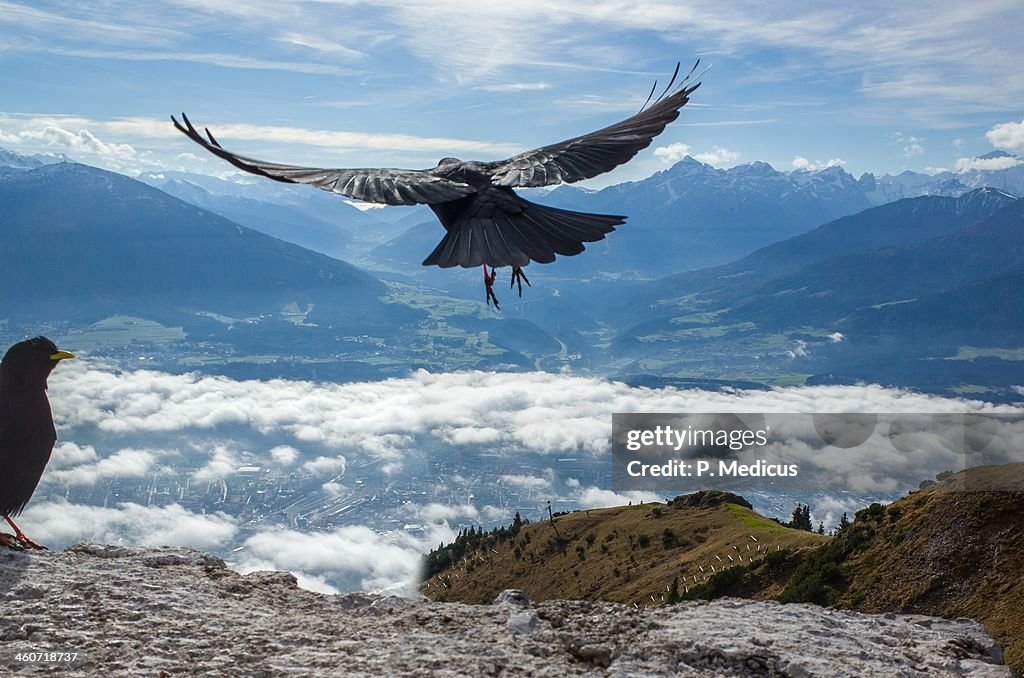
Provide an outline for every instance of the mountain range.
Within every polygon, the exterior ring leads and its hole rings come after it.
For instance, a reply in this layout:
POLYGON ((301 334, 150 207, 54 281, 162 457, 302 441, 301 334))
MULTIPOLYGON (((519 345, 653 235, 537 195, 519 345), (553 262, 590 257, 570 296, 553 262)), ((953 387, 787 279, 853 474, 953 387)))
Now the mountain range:
MULTIPOLYGON (((602 320, 619 330, 612 342, 612 355, 630 361, 622 376, 649 373, 715 377, 727 363, 730 372, 776 383, 845 383, 859 380, 940 390, 1002 381, 1007 386, 1024 379, 1023 367, 1014 352, 1020 343, 1024 291, 1014 285, 1024 267, 1024 202, 997 189, 983 188, 955 197, 927 196, 904 199, 832 221, 801 235, 775 243, 729 264, 674 275, 628 287, 610 295, 602 320), (973 347, 991 348, 977 355, 973 347)), ((995 397, 1015 398, 1012 388, 995 397)))
POLYGON ((1019 168, 957 174, 958 186, 922 175, 856 179, 838 167, 782 173, 761 162, 720 171, 689 158, 645 180, 591 192, 565 186, 549 192, 528 191, 531 199, 572 208, 631 214, 629 222, 581 255, 526 270, 533 284, 520 299, 505 288, 503 314, 485 308, 479 271, 426 269, 418 264, 440 236, 441 228, 424 207, 373 211, 312 189, 264 182, 247 184, 180 173, 153 174, 140 181, 83 165, 4 152, 0 157, 0 244, 5 258, 0 284, 9 292, 3 308, 8 328, 48 322, 79 329, 117 317, 141 318, 186 337, 179 345, 218 356, 220 370, 240 360, 264 361, 266 356, 359 356, 358 375, 391 374, 420 366, 435 369, 482 367, 557 369, 570 364, 639 383, 799 384, 866 380, 944 391, 999 387, 986 398, 1013 398, 1013 385, 1024 382, 1019 340, 1024 304, 1018 283, 1024 271, 1024 203, 1003 189, 966 189, 981 176, 1012 184, 1019 168), (898 190, 936 193, 871 205, 898 190), (700 255, 727 262, 696 269, 685 262, 700 255))
MULTIPOLYGON (((629 221, 604 241, 587 245, 587 255, 558 259, 557 266, 534 266, 538 280, 652 279, 682 271, 727 263, 777 241, 797 235, 829 221, 903 198, 932 195, 957 197, 977 187, 995 187, 1014 196, 1024 196, 1024 163, 998 170, 972 170, 929 175, 907 171, 895 176, 864 174, 858 179, 839 166, 782 172, 760 161, 721 170, 687 156, 671 167, 642 180, 615 185, 596 192, 569 185, 522 191, 529 199, 565 209, 627 215, 629 221)), ((375 270, 392 272, 437 284, 447 279, 419 265, 443 234, 432 214, 423 207, 360 211, 338 198, 304 186, 294 187, 265 181, 240 183, 191 174, 167 173, 142 175, 139 179, 189 201, 259 229, 259 222, 251 219, 254 204, 245 209, 224 199, 239 198, 298 208, 350 235, 356 241, 345 246, 306 237, 307 225, 280 219, 271 234, 288 239, 333 256, 339 255, 375 270), (202 188, 205 195, 185 186, 189 183, 202 188)), ((1020 159, 997 150, 977 160, 1020 159)))

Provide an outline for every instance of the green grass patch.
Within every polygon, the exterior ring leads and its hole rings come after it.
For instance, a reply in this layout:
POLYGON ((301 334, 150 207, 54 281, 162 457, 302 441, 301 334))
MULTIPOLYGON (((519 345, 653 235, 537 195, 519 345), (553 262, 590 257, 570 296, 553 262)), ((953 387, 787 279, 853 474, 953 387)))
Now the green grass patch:
POLYGON ((970 361, 979 358, 996 358, 1008 361, 1024 361, 1024 348, 1003 349, 999 348, 987 348, 967 346, 960 347, 957 355, 947 359, 952 360, 963 360, 970 361))
POLYGON ((746 527, 753 529, 761 530, 776 534, 785 532, 790 529, 770 519, 762 517, 743 507, 736 504, 726 503, 725 507, 733 517, 737 519, 746 527))

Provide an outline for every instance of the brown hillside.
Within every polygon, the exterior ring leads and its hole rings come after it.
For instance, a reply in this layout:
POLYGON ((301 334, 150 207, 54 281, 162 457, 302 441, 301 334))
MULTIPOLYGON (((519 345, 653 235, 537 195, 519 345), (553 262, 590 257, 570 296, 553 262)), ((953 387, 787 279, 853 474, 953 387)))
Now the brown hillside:
MULTIPOLYGON (((756 560, 771 550, 788 549, 799 552, 827 543, 828 537, 785 527, 752 511, 742 497, 711 491, 680 497, 669 504, 647 504, 572 512, 548 521, 525 525, 506 541, 486 538, 480 545, 426 581, 420 590, 434 600, 489 604, 505 588, 523 589, 533 601, 570 598, 632 603, 641 608, 660 603, 673 580, 678 576, 680 593, 722 569, 756 560)), ((783 582, 771 582, 754 597, 767 598, 780 593, 783 582)))
POLYGON ((1003 647, 1007 664, 1024 672, 1024 481, 1024 463, 970 469, 891 504, 871 524, 873 536, 844 561, 850 575, 848 586, 836 604, 866 612, 907 612, 952 617, 969 617, 982 623, 1003 647))

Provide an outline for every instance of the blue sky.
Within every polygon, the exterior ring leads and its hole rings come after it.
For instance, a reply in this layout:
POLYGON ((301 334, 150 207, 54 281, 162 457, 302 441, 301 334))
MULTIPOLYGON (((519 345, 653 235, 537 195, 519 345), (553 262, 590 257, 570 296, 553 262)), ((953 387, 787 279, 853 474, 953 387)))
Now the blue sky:
POLYGON ((713 66, 683 115, 630 164, 591 183, 596 186, 648 176, 687 153, 720 167, 763 159, 781 170, 839 163, 856 175, 960 168, 995 148, 1024 154, 1023 4, 1018 0, 829 3, 781 2, 684 3, 665 0, 520 0, 512 3, 477 0, 322 0, 301 3, 276 0, 166 0, 162 2, 0 2, 0 147, 23 153, 65 153, 82 161, 129 173, 173 168, 221 175, 232 169, 174 131, 167 116, 185 110, 196 123, 209 126, 227 148, 264 159, 317 166, 431 167, 443 156, 491 160, 596 129, 636 112, 656 78, 663 82, 679 59, 687 66, 698 57, 713 66))

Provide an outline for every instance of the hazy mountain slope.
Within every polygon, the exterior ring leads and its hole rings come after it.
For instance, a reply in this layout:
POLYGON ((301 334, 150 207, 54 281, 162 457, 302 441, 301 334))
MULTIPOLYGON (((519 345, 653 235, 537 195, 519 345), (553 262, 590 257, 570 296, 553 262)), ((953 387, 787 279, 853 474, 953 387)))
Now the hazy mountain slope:
POLYGON ((378 301, 386 288, 371 276, 350 265, 253 231, 124 176, 69 162, 8 175, 0 181, 0 202, 6 207, 1 215, 0 245, 6 264, 0 271, 0 288, 5 290, 4 312, 42 317, 65 314, 67 319, 102 318, 114 311, 160 313, 189 309, 247 316, 277 312, 290 303, 300 309, 319 304, 317 313, 351 321, 353 325, 389 323, 403 316, 404 309, 378 301))
POLYGON ((986 217, 1013 203, 1015 199, 1000 191, 981 189, 957 198, 931 196, 901 200, 829 222, 806 233, 770 245, 732 263, 662 278, 624 291, 613 302, 614 313, 608 318, 618 323, 632 322, 682 310, 705 310, 727 307, 740 299, 759 295, 763 284, 812 264, 863 251, 922 243, 986 217))
POLYGON ((156 185, 159 189, 184 201, 220 215, 235 222, 271 236, 335 258, 345 258, 353 236, 341 227, 323 221, 294 206, 277 204, 242 197, 213 194, 193 183, 180 180, 168 180, 156 185))
MULTIPOLYGON (((864 307, 902 303, 919 297, 932 295, 1020 267, 1024 266, 1024 201, 1015 201, 995 214, 954 232, 918 244, 873 250, 824 260, 766 282, 747 299, 737 299, 725 316, 757 323, 759 327, 812 326, 830 325, 846 315, 864 307)), ((936 308, 932 308, 950 320, 957 319, 952 307, 936 308)))
POLYGON ((1009 346, 1017 346, 1024 335, 1024 269, 1017 269, 934 294, 924 296, 898 304, 861 309, 840 321, 840 328, 854 333, 899 333, 910 338, 941 333, 958 336, 974 341, 980 345, 995 346, 1005 342, 1009 346))

